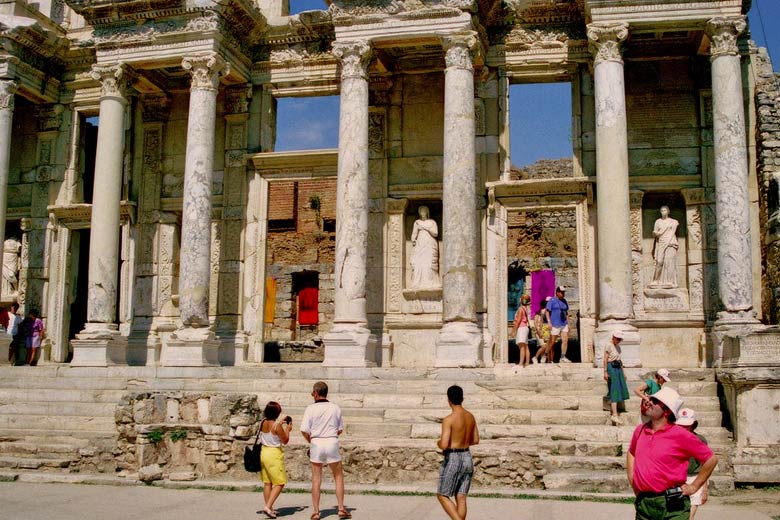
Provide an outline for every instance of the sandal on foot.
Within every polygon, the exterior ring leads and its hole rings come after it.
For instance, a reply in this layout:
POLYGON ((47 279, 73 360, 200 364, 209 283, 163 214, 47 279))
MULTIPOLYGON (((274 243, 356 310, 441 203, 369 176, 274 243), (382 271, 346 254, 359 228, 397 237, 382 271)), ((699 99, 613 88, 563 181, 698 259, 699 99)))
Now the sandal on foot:
POLYGON ((350 519, 352 516, 350 512, 345 509, 343 510, 339 510, 338 513, 338 518, 341 519, 350 519))
POLYGON ((275 511, 271 509, 265 508, 263 510, 264 513, 268 518, 275 519, 277 518, 277 515, 275 511))
POLYGON ((310 520, 320 520, 320 516, 319 512, 315 512, 310 516, 310 520))

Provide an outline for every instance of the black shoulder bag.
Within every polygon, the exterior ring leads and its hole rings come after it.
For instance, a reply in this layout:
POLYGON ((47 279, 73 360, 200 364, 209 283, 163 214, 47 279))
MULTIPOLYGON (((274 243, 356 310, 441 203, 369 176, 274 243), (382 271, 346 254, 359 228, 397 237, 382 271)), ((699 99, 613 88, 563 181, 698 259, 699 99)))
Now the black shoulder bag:
POLYGON ((253 446, 245 446, 244 457, 244 467, 247 472, 258 473, 261 469, 260 457, 262 444, 259 444, 259 437, 262 431, 263 420, 260 424, 253 446))

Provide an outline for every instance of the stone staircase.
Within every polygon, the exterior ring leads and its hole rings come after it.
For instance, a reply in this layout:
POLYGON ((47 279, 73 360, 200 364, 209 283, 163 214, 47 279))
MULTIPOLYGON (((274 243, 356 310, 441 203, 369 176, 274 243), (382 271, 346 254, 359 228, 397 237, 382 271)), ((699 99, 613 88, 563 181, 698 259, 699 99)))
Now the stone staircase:
MULTIPOLYGON (((633 398, 627 402, 626 427, 613 427, 603 406, 604 383, 601 370, 587 365, 537 365, 522 369, 510 365, 488 369, 341 369, 301 363, 219 368, 166 368, 140 367, 72 368, 63 364, 34 367, 0 367, 0 472, 116 473, 117 433, 114 416, 116 405, 126 393, 245 393, 257 395, 262 407, 268 400, 278 400, 297 423, 310 399, 312 383, 320 378, 330 383, 331 399, 342 407, 347 425, 343 441, 348 479, 352 483, 394 485, 435 484, 439 458, 434 445, 440 431, 440 420, 448 411, 445 393, 447 386, 458 382, 465 390, 465 404, 478 418, 482 443, 473 449, 477 462, 476 483, 482 486, 545 489, 567 492, 626 492, 625 455, 633 429, 639 420, 639 399, 633 398)), ((734 489, 730 456, 733 447, 730 432, 723 427, 714 372, 710 369, 684 369, 672 371, 672 384, 699 415, 699 432, 707 438, 721 461, 711 484, 714 493, 727 493, 734 489)), ((287 456, 291 481, 308 479, 303 438, 293 434, 287 456)), ((649 369, 626 369, 630 388, 636 386, 649 369)), ((239 462, 223 478, 256 479, 242 470, 239 462)))

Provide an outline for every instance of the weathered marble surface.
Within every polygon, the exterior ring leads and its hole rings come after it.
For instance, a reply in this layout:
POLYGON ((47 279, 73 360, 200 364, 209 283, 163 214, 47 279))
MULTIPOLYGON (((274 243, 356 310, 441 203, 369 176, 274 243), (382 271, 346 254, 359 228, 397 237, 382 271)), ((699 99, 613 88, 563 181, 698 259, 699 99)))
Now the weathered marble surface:
POLYGON ((588 28, 588 37, 595 57, 594 82, 596 113, 597 210, 598 231, 598 260, 599 314, 600 320, 626 320, 633 316, 632 268, 628 171, 628 153, 624 74, 621 47, 628 35, 628 24, 590 24, 588 28))
POLYGON ((192 76, 189 108, 182 216, 180 272, 180 312, 184 326, 207 326, 209 322, 208 312, 211 266, 211 198, 213 174, 216 109, 216 100, 220 77, 228 72, 228 65, 218 54, 211 53, 207 55, 183 58, 182 65, 192 76))
POLYGON ((125 131, 125 116, 129 91, 129 71, 126 66, 119 64, 110 66, 94 65, 91 76, 101 82, 101 93, 94 180, 94 193, 91 218, 87 319, 90 323, 114 324, 116 320, 117 289, 120 230, 120 204, 122 189, 125 131))
POLYGON ((720 319, 730 320, 752 318, 753 297, 751 265, 750 204, 748 193, 748 170, 741 68, 737 38, 746 26, 744 17, 730 18, 716 18, 709 21, 706 29, 712 43, 711 58, 716 199, 718 238, 718 264, 720 295, 725 311, 719 314, 720 319))
MULTIPOLYGON (((11 137, 15 94, 18 84, 12 80, 0 80, 0 230, 5 230, 8 190, 7 186, 9 173, 11 145, 11 137)), ((10 340, 3 332, 4 327, 0 326, 0 335, 5 336, 0 339, 0 353, 3 357, 1 362, 7 362, 8 357, 7 353, 10 340)), ((3 285, 0 295, 0 299, 6 295, 2 293, 11 288, 6 284, 5 267, 5 257, 4 260, 3 285)))
POLYGON ((436 366, 475 366, 481 363, 482 334, 476 324, 477 244, 476 194, 474 85, 471 51, 477 44, 476 33, 466 33, 442 37, 446 60, 445 81, 443 172, 442 186, 443 220, 442 285, 443 327, 437 342, 436 366))

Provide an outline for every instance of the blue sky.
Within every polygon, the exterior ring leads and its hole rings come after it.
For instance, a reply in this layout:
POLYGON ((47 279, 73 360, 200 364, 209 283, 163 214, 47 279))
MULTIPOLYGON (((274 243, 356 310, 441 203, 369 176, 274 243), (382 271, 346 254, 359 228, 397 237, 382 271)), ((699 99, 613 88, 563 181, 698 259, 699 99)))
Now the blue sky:
MULTIPOLYGON (((512 162, 518 166, 524 166, 543 158, 556 158, 570 156, 572 152, 571 139, 571 102, 570 85, 566 83, 553 84, 537 84, 513 85, 510 90, 510 106, 511 150, 512 162)), ((334 148, 338 146, 338 124, 339 102, 338 96, 313 98, 283 98, 278 100, 277 151, 325 148, 334 148)), ((753 0, 748 16, 752 38, 757 44, 768 48, 776 71, 780 70, 780 0, 753 0)), ((323 9, 326 3, 322 0, 290 0, 291 13, 314 9, 323 9)))

